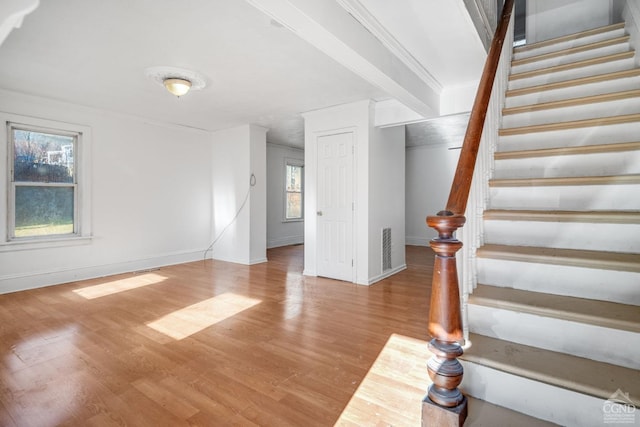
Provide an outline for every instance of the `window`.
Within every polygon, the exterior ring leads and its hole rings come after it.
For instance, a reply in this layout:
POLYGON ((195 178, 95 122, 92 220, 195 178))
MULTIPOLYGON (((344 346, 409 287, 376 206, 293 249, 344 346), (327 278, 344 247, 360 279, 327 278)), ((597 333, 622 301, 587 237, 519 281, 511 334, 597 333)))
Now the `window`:
POLYGON ((10 156, 13 160, 11 169, 9 203, 9 239, 46 236, 73 235, 77 233, 77 176, 74 155, 77 149, 78 134, 29 128, 10 123, 10 156))
POLYGON ((9 250, 17 244, 28 248, 31 243, 39 247, 43 244, 54 242, 58 245, 65 241, 78 241, 90 235, 88 196, 84 190, 88 189, 87 176, 82 174, 88 161, 88 128, 45 120, 1 114, 7 119, 2 121, 7 124, 6 141, 0 153, 6 149, 5 155, 8 161, 7 173, 1 180, 7 179, 3 188, 5 204, 0 217, 5 226, 1 233, 0 250, 9 250))
POLYGON ((303 220, 303 169, 304 167, 302 161, 289 159, 285 161, 285 221, 303 220))

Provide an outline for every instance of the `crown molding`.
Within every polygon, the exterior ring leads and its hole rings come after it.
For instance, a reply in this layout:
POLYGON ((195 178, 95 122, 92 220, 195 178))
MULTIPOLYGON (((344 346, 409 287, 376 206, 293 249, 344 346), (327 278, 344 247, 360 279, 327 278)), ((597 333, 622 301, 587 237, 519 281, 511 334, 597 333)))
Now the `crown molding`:
MULTIPOLYGON (((491 44, 495 30, 492 26, 491 21, 487 14, 487 7, 489 7, 485 0, 463 0, 464 4, 466 8, 472 23, 476 29, 479 37, 487 52, 491 44)), ((497 21, 497 16, 494 17, 497 21)), ((493 2, 493 3, 495 7, 495 2, 493 2)))
POLYGON ((270 147, 277 148, 287 150, 294 150, 302 152, 304 152, 304 148, 302 148, 295 146, 287 145, 282 143, 266 141, 267 147, 272 146, 270 147))
POLYGON ((376 38, 394 55, 420 78, 424 82, 435 91, 438 93, 442 92, 443 87, 439 81, 379 22, 359 0, 336 0, 339 4, 376 38))

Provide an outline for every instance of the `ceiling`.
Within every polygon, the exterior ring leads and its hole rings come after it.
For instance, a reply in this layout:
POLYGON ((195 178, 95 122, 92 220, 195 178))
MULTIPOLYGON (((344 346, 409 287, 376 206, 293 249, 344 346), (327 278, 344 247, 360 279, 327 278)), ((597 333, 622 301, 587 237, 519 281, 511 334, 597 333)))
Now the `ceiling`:
MULTIPOLYGON (((340 63, 247 2, 236 0, 189 0, 188 5, 167 0, 131 0, 126 3, 96 0, 47 0, 25 18, 21 28, 13 30, 0 47, 0 88, 128 114, 147 119, 213 131, 249 123, 259 124, 270 129, 267 137, 270 142, 302 147, 303 143, 303 121, 299 113, 364 99, 385 100, 395 95, 358 75, 357 71, 340 63), (144 74, 145 69, 152 66, 173 66, 196 71, 205 77, 208 87, 179 98, 172 96, 144 74)), ((459 10, 454 15, 451 8, 461 8, 462 1, 402 0, 403 8, 396 7, 396 3, 380 0, 359 0, 358 4, 369 11, 374 20, 442 87, 463 83, 478 78, 484 55, 479 38, 471 36, 473 27, 459 10), (455 56, 446 45, 444 34, 454 39, 460 50, 455 56), (446 14, 453 29, 444 25, 446 14)))
POLYGON ((422 0, 358 0, 368 11, 431 75, 441 87, 462 85, 479 79, 486 55, 484 48, 462 1, 422 0))
POLYGON ((444 144, 451 148, 461 148, 470 115, 470 113, 463 113, 455 115, 444 116, 416 123, 406 125, 406 147, 412 147, 426 145, 444 144))

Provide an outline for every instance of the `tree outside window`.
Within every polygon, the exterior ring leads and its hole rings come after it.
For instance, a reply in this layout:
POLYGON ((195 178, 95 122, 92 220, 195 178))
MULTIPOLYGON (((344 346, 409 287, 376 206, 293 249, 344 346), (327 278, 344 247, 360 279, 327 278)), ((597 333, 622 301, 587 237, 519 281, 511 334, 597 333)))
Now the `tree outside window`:
POLYGON ((77 234, 77 178, 75 156, 77 149, 78 133, 73 133, 38 130, 14 124, 10 124, 10 151, 13 158, 10 185, 9 239, 14 239, 77 234))
POLYGON ((285 164, 285 221, 299 220, 303 220, 303 173, 304 165, 299 161, 287 160, 285 164))

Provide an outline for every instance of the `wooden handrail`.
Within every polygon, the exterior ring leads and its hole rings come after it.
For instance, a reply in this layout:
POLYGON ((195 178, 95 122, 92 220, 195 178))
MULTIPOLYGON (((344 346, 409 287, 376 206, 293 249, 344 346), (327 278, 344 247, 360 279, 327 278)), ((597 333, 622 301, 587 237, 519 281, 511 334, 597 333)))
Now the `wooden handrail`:
POLYGON ((503 46, 513 9, 514 0, 506 0, 503 9, 502 15, 495 32, 485 64, 472 109, 462 148, 447 203, 446 210, 455 214, 464 214, 469 196, 473 172, 476 161, 483 129, 493 86, 503 46))
POLYGON ((456 264, 456 252, 462 247, 462 243, 455 238, 454 232, 465 224, 466 219, 464 215, 471 188, 472 179, 494 82, 513 9, 514 0, 505 0, 502 12, 485 64, 472 110, 446 208, 435 216, 427 216, 427 224, 438 232, 438 237, 431 241, 430 245, 436 254, 432 284, 428 331, 432 338, 429 344, 429 349, 433 355, 428 364, 429 375, 432 382, 423 401, 422 425, 462 425, 467 415, 467 401, 458 388, 463 378, 463 368, 457 358, 463 354, 461 344, 463 340, 460 297, 456 264))

